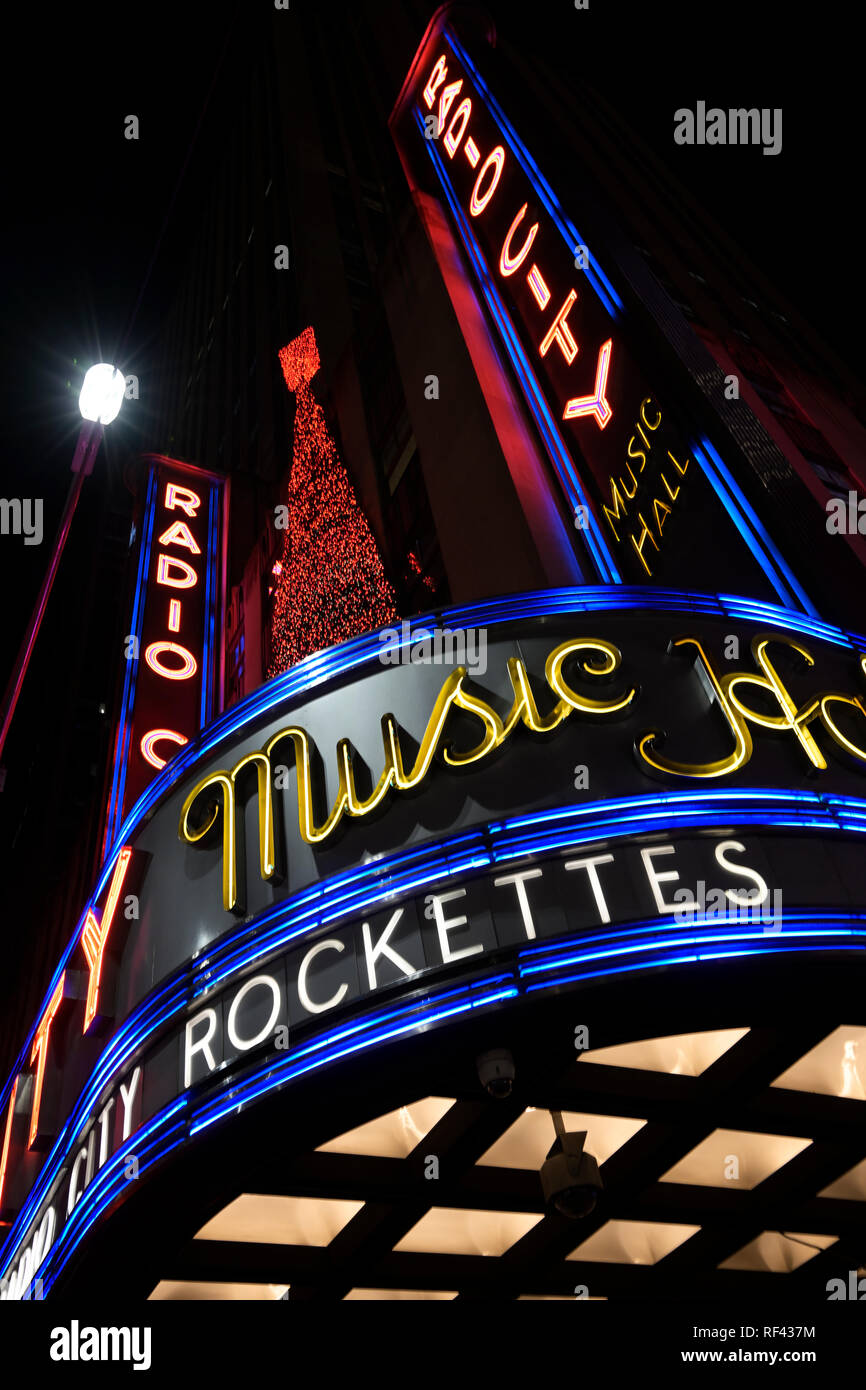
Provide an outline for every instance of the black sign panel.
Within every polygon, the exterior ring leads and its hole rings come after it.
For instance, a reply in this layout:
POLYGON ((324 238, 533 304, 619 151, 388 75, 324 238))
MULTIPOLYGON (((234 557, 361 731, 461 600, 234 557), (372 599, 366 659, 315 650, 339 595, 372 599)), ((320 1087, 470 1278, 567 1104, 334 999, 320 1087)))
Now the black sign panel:
MULTIPOLYGON (((439 16, 429 27, 391 117, 391 129, 411 186, 436 197, 464 254, 465 272, 514 373, 539 436, 602 579, 715 588, 729 586, 761 597, 776 598, 762 560, 742 538, 742 507, 704 449, 696 449, 682 406, 638 345, 633 315, 602 265, 606 256, 580 239, 581 207, 563 206, 555 170, 544 175, 509 118, 507 95, 490 89, 446 16, 439 16)), ((441 255, 441 236, 432 225, 427 228, 449 291, 460 299, 448 258, 441 255)), ((426 219, 425 201, 418 199, 419 214, 426 219)), ((693 387, 684 375, 682 395, 693 387)))
POLYGON ((10 1122, 6 1200, 17 1209, 36 1182, 35 1216, 24 1223, 33 1261, 53 1233, 39 1226, 58 1183, 65 1184, 53 1217, 71 1242, 91 1207, 80 1194, 111 1187, 139 1129, 147 1138, 149 1159, 231 1111, 247 1070, 266 1061, 264 1088, 306 1047, 304 1067, 318 1066, 322 1047, 351 1048, 379 1002, 404 1017, 403 1034, 423 1026, 431 992, 479 990, 488 1003, 521 993, 531 969, 542 986, 558 966, 560 944, 575 962, 588 950, 630 971, 648 963, 733 953, 859 949, 866 890, 861 836, 866 819, 866 675, 861 640, 802 619, 793 630, 779 611, 754 618, 747 602, 667 595, 663 606, 592 606, 596 591, 520 596, 459 613, 490 625, 428 631, 375 633, 269 685, 203 736, 204 748, 168 767, 127 846, 136 861, 132 895, 111 931, 117 964, 103 976, 98 1012, 115 1030, 106 1042, 81 1030, 88 991, 85 971, 51 1027, 41 1117, 61 1142, 46 1162, 27 1146, 33 1077, 24 1071, 10 1122), (342 1042, 326 1042, 336 1024, 342 1042))

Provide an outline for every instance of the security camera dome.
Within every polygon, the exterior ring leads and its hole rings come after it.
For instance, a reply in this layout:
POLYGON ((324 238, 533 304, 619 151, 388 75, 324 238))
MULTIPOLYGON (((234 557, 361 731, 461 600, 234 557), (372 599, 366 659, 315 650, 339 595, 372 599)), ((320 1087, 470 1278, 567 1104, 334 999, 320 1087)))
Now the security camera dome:
POLYGON ((476 1061, 477 1072, 481 1083, 492 1097, 499 1099, 507 1098, 511 1093, 516 1070, 513 1058, 507 1049, 495 1049, 479 1055, 476 1061))
POLYGON ((550 1149, 540 1171, 540 1176, 547 1210, 554 1209, 570 1219, 579 1219, 588 1215, 594 1208, 603 1186, 597 1161, 593 1155, 583 1152, 587 1132, 559 1134, 550 1149))

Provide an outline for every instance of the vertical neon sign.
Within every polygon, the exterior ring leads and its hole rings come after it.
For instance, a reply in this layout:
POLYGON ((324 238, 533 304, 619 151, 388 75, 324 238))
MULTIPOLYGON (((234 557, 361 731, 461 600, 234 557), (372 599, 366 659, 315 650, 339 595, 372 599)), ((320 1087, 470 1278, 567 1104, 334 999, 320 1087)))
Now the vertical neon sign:
POLYGON ((140 530, 140 549, 131 625, 124 645, 125 670, 106 820, 104 851, 112 844, 125 816, 167 761, 213 719, 222 706, 220 643, 224 624, 226 479, 205 470, 161 456, 150 456, 140 530))
MULTIPOLYGON (((684 366, 681 387, 672 401, 669 365, 663 380, 651 345, 649 313, 634 295, 628 304, 600 265, 597 243, 587 244, 490 89, 489 74, 497 60, 489 53, 484 76, 457 31, 458 8, 444 5, 430 23, 390 117, 391 133, 461 327, 499 439, 507 436, 508 383, 515 380, 558 489, 598 577, 606 583, 671 584, 710 589, 729 587, 812 613, 814 608, 767 532, 753 523, 735 488, 723 486, 702 445, 705 406, 684 366), (489 349, 478 345, 480 321, 500 364, 492 369, 489 349), (477 307, 477 318, 465 307, 470 297, 477 307)), ((580 199, 580 182, 569 195, 580 199)))

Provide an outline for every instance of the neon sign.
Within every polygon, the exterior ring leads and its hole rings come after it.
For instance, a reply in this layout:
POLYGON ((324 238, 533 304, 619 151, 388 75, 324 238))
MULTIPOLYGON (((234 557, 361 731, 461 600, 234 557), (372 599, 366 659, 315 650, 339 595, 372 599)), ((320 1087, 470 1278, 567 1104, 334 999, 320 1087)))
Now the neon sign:
MULTIPOLYGON (((453 629, 488 628, 491 658, 481 682, 422 663, 382 664, 380 633, 367 634, 301 663, 227 711, 167 760, 126 819, 0 1097, 0 1206, 12 1225, 0 1253, 0 1298, 24 1296, 33 1277, 50 1286, 102 1214, 126 1194, 124 1165, 132 1153, 145 1169, 283 1080, 456 1014, 579 979, 696 959, 864 949, 866 786, 866 638, 752 600, 656 590, 589 588, 513 595, 438 615, 453 629), (683 925, 672 914, 676 873, 687 886, 707 880, 725 902, 683 925), (748 881, 785 899, 780 921, 735 920, 730 911, 748 881), (243 921, 227 916, 220 889, 226 872, 225 833, 237 818, 235 876, 243 921), (261 1040, 263 1000, 289 1022, 291 1049, 276 1057, 261 1040), (574 794, 571 769, 582 756, 592 763, 592 792, 574 794), (141 913, 131 932, 118 932, 132 893, 141 913), (33 1147, 29 1146, 40 1054, 44 1058, 33 1147), (205 1068, 190 1092, 177 1065, 205 1068), (327 729, 340 731, 336 761, 321 741, 327 729), (274 754, 292 746, 295 766, 277 769, 274 754), (226 1087, 221 1063, 249 1069, 226 1087), (99 1019, 113 1018, 112 1033, 97 1041, 99 1019), (721 655, 733 631, 743 653, 721 655), (188 816, 190 835, 178 835, 181 814, 188 816)), ((412 648, 424 618, 400 630, 396 645, 412 648)), ((150 748, 157 757, 174 747, 154 728, 150 748)))
MULTIPOLYGON (((233 768, 213 770, 189 791, 180 814, 179 835, 190 846, 205 840, 221 816, 223 906, 228 912, 238 906, 237 783, 248 768, 256 771, 261 879, 272 880, 277 872, 274 826, 274 749, 291 743, 297 766, 297 814, 299 838, 307 845, 320 845, 338 829, 344 817, 358 819, 378 810, 390 791, 409 792, 429 777, 437 750, 447 768, 463 768, 479 763, 501 747, 520 724, 530 733, 547 737, 574 713, 593 718, 620 717, 638 697, 638 689, 628 685, 605 700, 580 692, 564 677, 566 663, 573 660, 583 681, 607 683, 622 665, 622 652, 600 636, 566 641, 549 652, 544 667, 546 683, 556 702, 545 714, 539 710, 524 660, 513 656, 506 661, 513 702, 506 716, 466 688, 467 667, 458 665, 441 685, 411 768, 405 768, 398 726, 390 713, 381 716, 384 768, 370 795, 361 798, 357 790, 351 742, 345 738, 337 740, 337 796, 322 824, 316 824, 314 805, 322 801, 323 787, 317 786, 312 767, 322 763, 306 730, 296 724, 280 729, 257 751, 245 754, 233 768), (467 749, 458 751, 449 737, 448 722, 452 711, 463 711, 481 724, 481 737, 467 749), (198 825, 193 824, 193 811, 205 808, 207 813, 198 825)), ((700 640, 689 636, 674 639, 670 647, 692 654, 700 682, 720 711, 734 742, 729 755, 702 763, 672 760, 659 751, 666 735, 658 729, 640 733, 634 749, 641 770, 673 779, 716 779, 733 774, 748 764, 754 752, 749 724, 794 735, 814 770, 827 770, 827 761, 808 726, 816 720, 837 750, 849 756, 866 773, 866 750, 834 720, 830 706, 847 706, 859 723, 866 719, 866 697, 827 690, 811 696, 799 708, 769 653, 771 647, 815 665, 809 650, 789 638, 757 634, 750 648, 760 675, 737 669, 720 677, 700 640), (777 713, 756 710, 738 695, 740 686, 762 691, 777 713)), ((866 676, 865 656, 859 665, 866 676)))
POLYGON ((699 431, 678 420, 668 392, 655 389, 642 365, 636 320, 645 312, 638 303, 628 307, 506 116, 443 6, 430 22, 390 119, 391 131, 439 266, 455 307, 500 439, 508 430, 500 415, 509 396, 490 380, 490 367, 461 316, 469 287, 491 338, 499 344, 500 373, 511 368, 569 512, 570 533, 582 535, 598 578, 606 582, 683 583, 716 588, 726 568, 739 589, 813 611, 771 540, 746 523, 744 510, 697 450, 699 431), (463 258, 444 246, 442 214, 430 211, 433 195, 463 258))
POLYGON ((130 847, 124 847, 117 857, 106 904, 99 920, 92 909, 88 907, 81 939, 89 970, 87 995, 83 1030, 86 1034, 98 1016, 102 967, 109 936, 132 853, 130 847))
POLYGON ((126 813, 169 759, 212 720, 222 701, 221 639, 224 598, 225 479, 160 455, 151 457, 148 473, 132 630, 127 640, 125 683, 116 739, 114 765, 106 828, 106 846, 112 840, 126 813))

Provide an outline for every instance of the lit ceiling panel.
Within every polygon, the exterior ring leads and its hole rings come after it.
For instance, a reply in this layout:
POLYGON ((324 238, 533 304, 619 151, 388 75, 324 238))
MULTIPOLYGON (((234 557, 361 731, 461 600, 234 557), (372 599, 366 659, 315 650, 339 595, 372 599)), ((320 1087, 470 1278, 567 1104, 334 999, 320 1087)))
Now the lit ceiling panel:
POLYGON ((400 1108, 346 1132, 319 1146, 319 1151, 393 1158, 405 1158, 438 1122, 454 1103, 453 1099, 430 1097, 400 1108))
POLYGON ((862 1201, 866 1200, 866 1158, 818 1193, 819 1197, 826 1197, 862 1201))
POLYGON ((753 1188, 790 1161, 813 1142, 807 1139, 723 1129, 716 1129, 663 1175, 660 1181, 718 1187, 753 1188))
POLYGON ((719 1264, 719 1269, 742 1270, 782 1273, 790 1273, 809 1260, 822 1250, 836 1242, 836 1236, 766 1231, 719 1264))
MULTIPOLYGON (((539 1170, 556 1136, 550 1111, 529 1107, 483 1155, 478 1161, 479 1165, 539 1170)), ((601 1165, 646 1124, 645 1120, 622 1117, 564 1112, 563 1119, 567 1131, 587 1131, 586 1152, 592 1154, 601 1165)))
POLYGON ((243 1194, 229 1204, 197 1232, 196 1239, 275 1244, 326 1246, 361 1208, 362 1203, 346 1200, 243 1194))
POLYGON ((457 1291, 422 1290, 360 1288, 353 1288, 345 1297, 343 1301, 440 1301, 453 1300, 457 1295, 457 1291))
POLYGON ((516 1301, 568 1301, 572 1302, 579 1301, 607 1301, 606 1296, 588 1296, 584 1298, 579 1298, 569 1295, 520 1295, 516 1301))
POLYGON ((149 1296, 149 1301, 279 1301, 288 1290, 289 1285, 277 1285, 245 1283, 178 1281, 161 1281, 149 1296))
POLYGON ((701 1032, 654 1038, 583 1052, 578 1059, 598 1064, 662 1072, 677 1075, 698 1076, 750 1031, 744 1028, 701 1032))
POLYGON ((844 1098, 866 1100, 866 1026, 844 1026, 836 1029, 778 1077, 771 1085, 781 1088, 813 1092, 844 1098))
POLYGON ((568 1260, 646 1265, 655 1264, 697 1232, 701 1227, 682 1224, 619 1220, 611 1220, 597 1230, 567 1256, 568 1260))
POLYGON ((397 1251, 497 1256, 502 1254, 544 1218, 538 1213, 467 1210, 456 1208, 434 1207, 420 1219, 393 1248, 397 1251))

